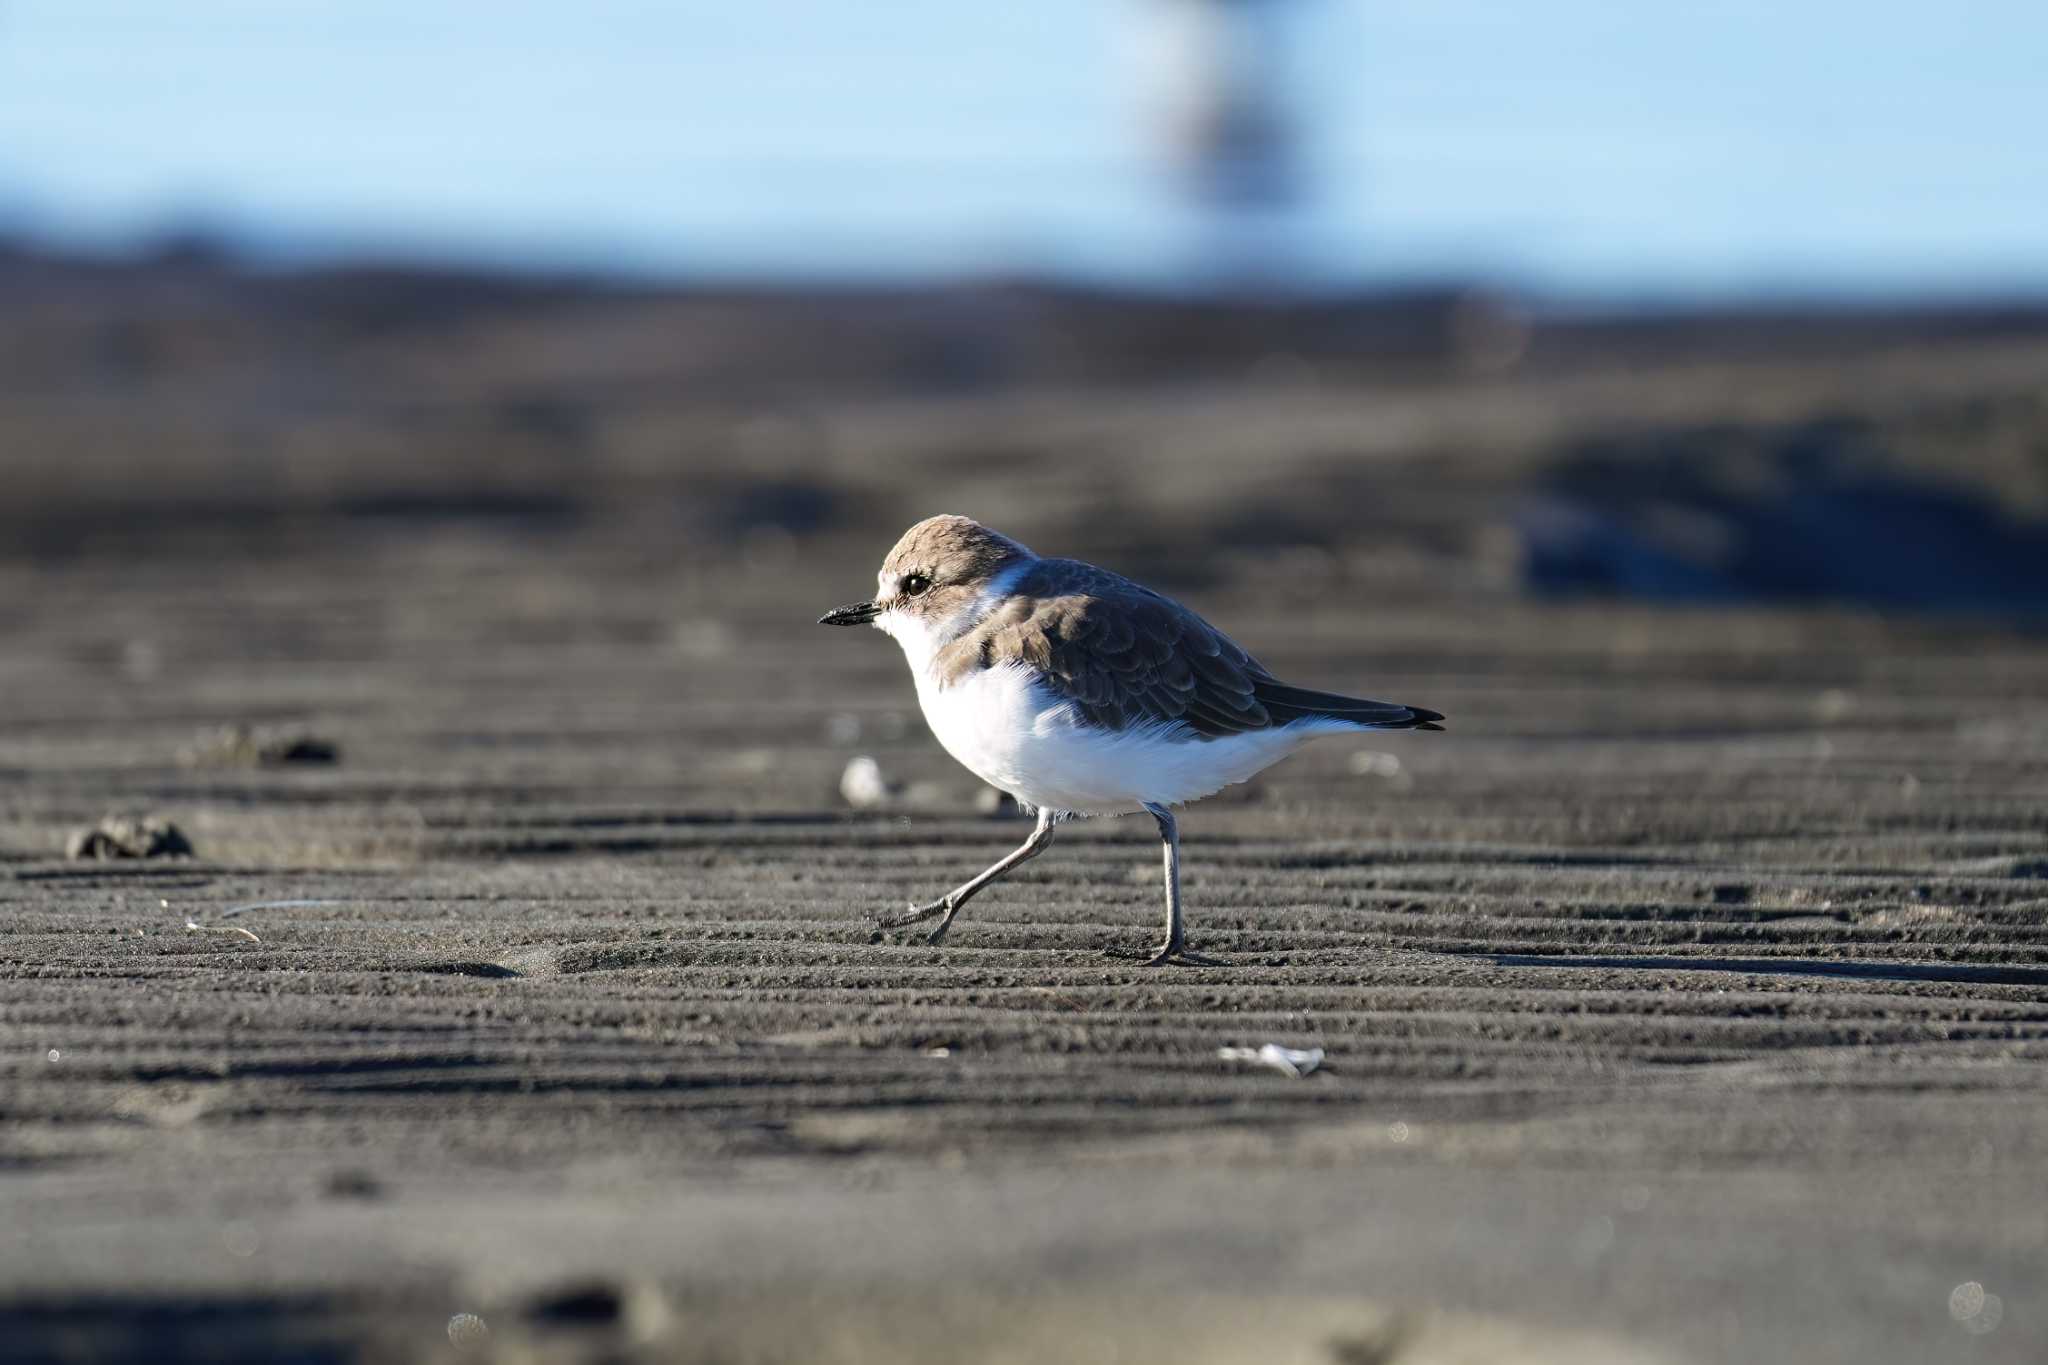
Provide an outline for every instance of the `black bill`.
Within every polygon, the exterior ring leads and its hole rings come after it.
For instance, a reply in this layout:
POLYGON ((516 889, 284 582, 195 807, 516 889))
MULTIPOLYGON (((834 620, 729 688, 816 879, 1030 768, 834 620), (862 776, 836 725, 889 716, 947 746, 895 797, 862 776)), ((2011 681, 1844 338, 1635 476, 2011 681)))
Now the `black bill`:
POLYGON ((863 602, 836 608, 819 618, 819 624, 843 626, 852 626, 871 623, 881 611, 875 602, 863 602))

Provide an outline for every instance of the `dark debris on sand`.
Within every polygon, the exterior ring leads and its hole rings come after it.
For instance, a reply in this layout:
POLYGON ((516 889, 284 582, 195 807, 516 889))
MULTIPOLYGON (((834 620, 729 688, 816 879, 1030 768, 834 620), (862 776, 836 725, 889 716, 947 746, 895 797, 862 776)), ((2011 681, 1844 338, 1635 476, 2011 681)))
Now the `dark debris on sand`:
POLYGON ((180 762, 190 767, 273 767, 334 764, 340 760, 340 750, 337 742, 302 729, 228 725, 202 735, 180 751, 180 762))
POLYGON ((67 843, 67 856, 74 860, 105 859, 138 859, 193 856, 194 848, 183 832, 168 820, 152 816, 109 815, 94 826, 74 832, 67 843))

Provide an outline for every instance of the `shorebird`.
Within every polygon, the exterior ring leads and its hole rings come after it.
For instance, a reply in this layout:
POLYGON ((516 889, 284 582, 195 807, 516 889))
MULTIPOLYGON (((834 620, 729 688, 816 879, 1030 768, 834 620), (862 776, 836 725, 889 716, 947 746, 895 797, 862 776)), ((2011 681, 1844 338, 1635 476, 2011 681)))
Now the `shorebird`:
POLYGON ((876 920, 887 931, 938 919, 927 940, 939 944, 965 903, 984 887, 1046 849, 1059 822, 1070 817, 1145 812, 1155 818, 1163 847, 1167 933, 1159 948, 1133 955, 1151 964, 1203 961, 1186 952, 1179 879, 1179 840, 1173 809, 1253 776, 1314 737, 1372 730, 1441 729, 1439 712, 1282 684, 1238 645, 1185 606, 1115 573, 1077 560, 1048 558, 966 517, 942 514, 912 525, 884 559, 874 599, 833 609, 819 623, 838 626, 874 625, 898 640, 910 666, 922 712, 940 745, 975 775, 1036 812, 1036 826, 1020 847, 940 898, 876 920))

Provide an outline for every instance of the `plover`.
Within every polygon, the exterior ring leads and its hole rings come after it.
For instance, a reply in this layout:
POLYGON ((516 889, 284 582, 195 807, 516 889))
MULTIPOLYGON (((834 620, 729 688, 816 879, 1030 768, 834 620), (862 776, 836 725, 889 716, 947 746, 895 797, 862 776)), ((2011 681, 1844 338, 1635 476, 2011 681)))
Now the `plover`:
POLYGON ((937 900, 876 921, 885 930, 938 920, 927 941, 940 943, 962 906, 985 886, 1046 849, 1057 823, 1074 816, 1147 812, 1156 820, 1163 847, 1167 934, 1162 946, 1140 956, 1150 964, 1199 960, 1186 953, 1178 871, 1178 834, 1173 808, 1246 780, 1317 736, 1373 730, 1442 729, 1438 711, 1298 688, 1278 681, 1242 648, 1185 606, 1117 574, 1077 560, 1042 558, 1021 544, 966 517, 947 515, 926 519, 907 531, 883 561, 875 599, 837 608, 819 619, 823 625, 875 625, 899 641, 910 665, 923 714, 940 745, 975 775, 1037 813, 1036 827, 1019 848, 937 900))

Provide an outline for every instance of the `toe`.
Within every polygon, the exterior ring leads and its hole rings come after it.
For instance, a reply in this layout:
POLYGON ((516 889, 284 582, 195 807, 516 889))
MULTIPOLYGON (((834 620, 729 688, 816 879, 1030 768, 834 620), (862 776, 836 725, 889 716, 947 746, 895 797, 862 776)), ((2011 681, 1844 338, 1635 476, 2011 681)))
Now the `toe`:
POLYGON ((905 912, 899 915, 878 915, 875 922, 878 927, 884 929, 897 929, 923 922, 946 912, 946 903, 943 900, 922 906, 914 904, 908 905, 905 912))

